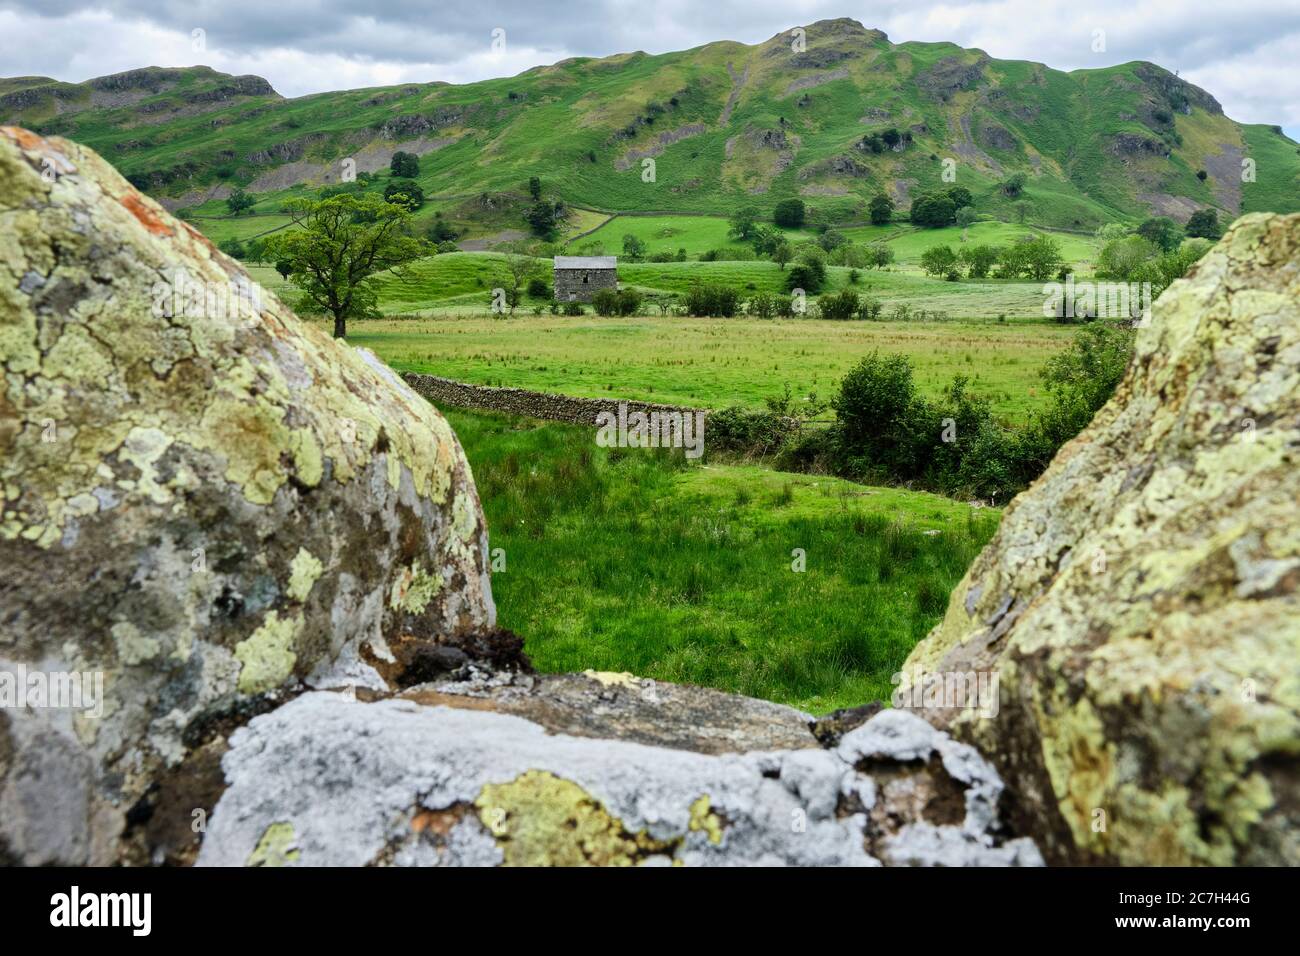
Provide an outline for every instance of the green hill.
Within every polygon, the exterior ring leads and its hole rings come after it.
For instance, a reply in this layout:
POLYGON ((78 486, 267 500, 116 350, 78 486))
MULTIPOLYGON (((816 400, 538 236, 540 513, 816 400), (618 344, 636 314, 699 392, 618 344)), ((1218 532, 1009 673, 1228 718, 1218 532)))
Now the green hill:
POLYGON ((868 198, 885 190, 905 209, 911 197, 942 186, 946 159, 985 216, 1080 232, 1107 221, 1133 221, 1158 212, 1182 220, 1199 207, 1214 206, 1229 218, 1247 210, 1300 211, 1300 153, 1276 127, 1241 125, 1226 116, 1213 96, 1149 62, 1064 73, 1033 62, 1000 60, 947 43, 892 43, 880 32, 842 18, 809 25, 802 50, 789 32, 757 45, 720 41, 682 52, 571 59, 512 77, 462 85, 414 84, 283 99, 260 77, 229 77, 206 68, 138 70, 73 85, 32 76, 0 81, 0 121, 77 139, 97 149, 135 182, 175 208, 213 202, 237 185, 259 196, 258 210, 273 214, 284 196, 338 180, 348 158, 359 172, 383 170, 397 148, 421 154, 420 181, 434 208, 457 212, 507 196, 497 225, 519 229, 526 180, 538 175, 549 195, 595 210, 724 213, 749 204, 767 212, 781 198, 802 196, 817 222, 863 222, 868 198), (1027 177, 1022 193, 1002 187, 1016 172, 1027 177), (1242 161, 1254 160, 1255 181, 1242 182, 1242 161), (645 159, 655 160, 653 182, 642 175, 645 159))

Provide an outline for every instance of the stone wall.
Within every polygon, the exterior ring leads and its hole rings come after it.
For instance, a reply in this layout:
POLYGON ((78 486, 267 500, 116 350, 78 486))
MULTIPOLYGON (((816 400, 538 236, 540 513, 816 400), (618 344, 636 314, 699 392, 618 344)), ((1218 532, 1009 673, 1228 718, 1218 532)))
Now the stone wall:
POLYGON ((403 377, 414 390, 435 404, 494 411, 568 423, 595 426, 599 412, 610 412, 617 415, 620 403, 625 403, 629 412, 693 413, 703 411, 707 416, 708 410, 673 405, 616 399, 596 399, 552 394, 513 388, 476 385, 420 373, 403 373, 403 377))
POLYGON ((595 292, 602 289, 617 289, 617 272, 612 269, 554 269, 554 294, 556 301, 567 301, 590 302, 595 292))

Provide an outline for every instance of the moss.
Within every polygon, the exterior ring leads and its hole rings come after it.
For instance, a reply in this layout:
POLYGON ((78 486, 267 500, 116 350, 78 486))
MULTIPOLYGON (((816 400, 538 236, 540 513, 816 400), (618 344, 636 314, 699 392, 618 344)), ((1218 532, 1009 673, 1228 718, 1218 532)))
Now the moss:
POLYGON ((643 830, 632 834, 619 819, 610 815, 603 805, 578 785, 545 771, 529 770, 509 783, 485 785, 474 802, 481 821, 498 841, 506 866, 631 866, 652 855, 673 854, 681 839, 658 841, 643 830))
POLYGON ((421 614, 441 589, 443 584, 441 575, 424 571, 421 561, 417 560, 408 568, 403 570, 395 577, 390 592, 389 606, 395 610, 400 609, 412 614, 421 614))

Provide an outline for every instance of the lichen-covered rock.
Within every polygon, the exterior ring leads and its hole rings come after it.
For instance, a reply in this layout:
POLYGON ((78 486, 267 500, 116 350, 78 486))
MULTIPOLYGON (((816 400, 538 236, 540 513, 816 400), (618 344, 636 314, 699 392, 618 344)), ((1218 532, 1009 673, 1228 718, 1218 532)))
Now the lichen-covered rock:
POLYGON ((919 712, 992 758, 1014 796, 1019 832, 1036 833, 1048 860, 1134 864, 1300 864, 1300 384, 1300 216, 1244 216, 1186 278, 1167 289, 1137 339, 1135 358, 1115 396, 1081 435, 1064 447, 1044 475, 1006 509, 998 532, 953 594, 945 619, 909 658, 903 698, 909 702, 918 678, 991 672, 1000 678, 1001 704, 980 712, 935 694, 919 712))
POLYGON ((542 679, 525 675, 422 687, 379 701, 328 691, 307 693, 236 730, 221 764, 228 786, 212 814, 198 861, 202 865, 1040 865, 1041 857, 1030 840, 1008 838, 997 811, 1003 786, 991 766, 973 750, 904 711, 890 710, 849 731, 829 750, 819 746, 806 716, 788 708, 702 689, 640 683, 627 675, 591 674, 542 679), (585 699, 599 712, 580 717, 573 710, 585 699), (658 721, 645 719, 657 707, 658 721))
POLYGON ((486 532, 468 466, 445 419, 381 363, 301 322, 204 238, 135 190, 93 151, 8 126, 0 136, 0 674, 103 676, 102 697, 76 709, 49 707, 0 675, 0 693, 28 695, 27 705, 0 710, 0 856, 31 863, 106 863, 120 858, 123 823, 139 824, 161 775, 211 740, 210 730, 268 708, 295 682, 327 686, 341 680, 385 692, 428 644, 475 640, 495 625, 485 558, 486 532))

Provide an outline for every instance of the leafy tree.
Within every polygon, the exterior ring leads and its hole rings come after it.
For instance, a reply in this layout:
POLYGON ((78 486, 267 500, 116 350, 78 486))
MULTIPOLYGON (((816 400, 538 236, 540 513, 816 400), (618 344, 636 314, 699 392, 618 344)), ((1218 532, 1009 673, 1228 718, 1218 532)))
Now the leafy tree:
POLYGON ((1185 226, 1185 232, 1188 237, 1195 237, 1216 240, 1222 236, 1222 229, 1219 223, 1217 213, 1213 208, 1205 208, 1192 214, 1185 226))
POLYGON ((878 193, 870 202, 869 207, 870 219, 873 225, 885 225, 891 221, 895 205, 892 199, 883 193, 878 193))
POLYGON ((936 277, 943 277, 953 281, 960 278, 960 261, 958 256, 950 246, 945 244, 933 246, 925 251, 920 259, 922 268, 927 274, 936 277))
POLYGON ((1157 257, 1160 253, 1159 246, 1137 234, 1111 240, 1105 245, 1099 254, 1095 270, 1098 278, 1116 281, 1130 281, 1142 264, 1157 257))
POLYGON ((459 230, 442 216, 441 211, 435 213, 435 217, 429 231, 430 239, 437 243, 453 241, 459 236, 459 230))
POLYGON ((397 150, 390 159, 390 172, 393 177, 405 179, 413 179, 419 175, 419 157, 412 153, 397 150))
POLYGON ((293 264, 290 260, 284 259, 276 260, 274 267, 283 279, 287 280, 292 273, 293 269, 293 264))
POLYGON ((778 264, 780 269, 784 272, 785 266, 793 259, 793 249, 790 243, 782 239, 773 249, 771 255, 772 259, 778 264))
POLYGON ((301 310, 329 314, 334 318, 334 337, 345 338, 347 320, 377 315, 377 298, 370 277, 382 271, 399 267, 429 252, 428 242, 409 236, 410 210, 369 194, 336 196, 325 200, 294 200, 285 206, 296 228, 282 231, 267 239, 267 256, 289 264, 289 278, 301 289, 301 310))
POLYGON ((857 314, 861 303, 857 292, 851 289, 844 289, 839 292, 822 296, 817 303, 818 311, 821 318, 829 320, 848 320, 854 318, 857 314))
POLYGON ((913 223, 919 226, 931 228, 938 228, 951 225, 955 222, 957 205, 946 193, 919 197, 913 202, 910 215, 913 223))
POLYGON ((221 251, 232 258, 243 259, 246 255, 246 251, 244 245, 237 239, 232 238, 221 242, 218 247, 221 251))
POLYGON ((1128 227, 1121 223, 1105 223, 1096 230, 1095 234, 1098 239, 1105 243, 1124 238, 1131 235, 1131 231, 1128 227))
POLYGON ((231 215, 238 216, 249 210, 255 205, 256 201, 253 197, 246 193, 243 189, 236 187, 232 191, 226 202, 229 211, 231 215))
POLYGON ((625 234, 622 239, 622 249, 623 255, 629 262, 640 262, 645 258, 646 248, 645 242, 637 236, 630 234, 625 234))
POLYGON ((969 206, 960 206, 957 210, 955 218, 956 224, 965 229, 974 223, 978 219, 974 209, 969 206))
POLYGON ((873 243, 869 250, 869 260, 872 265, 879 269, 883 269, 894 261, 895 255, 893 248, 884 243, 873 243))
POLYGON ((1024 248, 1024 267, 1030 278, 1039 281, 1044 281, 1057 273, 1064 264, 1059 244, 1055 238, 1045 235, 1039 235, 1028 242, 1020 243, 1024 248))
POLYGON ((848 243, 848 239, 842 233, 835 229, 831 228, 822 233, 817 239, 817 243, 822 249, 828 253, 832 252, 848 243))
POLYGON ((1018 172, 1013 174, 1001 183, 1001 190, 1006 196, 1014 198, 1021 195, 1027 182, 1027 177, 1024 173, 1018 172))
POLYGON ((797 229, 802 227, 805 221, 806 209, 804 202, 796 197, 779 202, 775 207, 773 215, 775 224, 784 228, 797 229))
POLYGON ((543 200, 535 203, 526 214, 525 217, 535 234, 547 238, 554 237, 559 220, 558 210, 556 204, 549 201, 543 200))
POLYGON ((780 231, 766 224, 757 224, 754 229, 749 241, 757 256, 770 256, 778 244, 785 241, 780 231))
POLYGON ((528 186, 529 194, 535 201, 541 199, 541 194, 542 188, 540 178, 535 176, 529 178, 528 186))
POLYGON ((401 205, 410 211, 414 211, 423 206, 425 200, 422 188, 415 181, 408 179, 394 179, 388 183, 384 191, 384 201, 401 205))
POLYGON ((946 191, 947 196, 953 201, 955 207, 959 209, 972 206, 974 201, 973 196, 968 188, 954 185, 949 187, 946 191))
POLYGON ((998 259, 998 251, 995 247, 985 244, 964 247, 959 251, 959 257, 967 269, 969 277, 973 279, 983 279, 988 277, 990 271, 998 259))
POLYGON ((684 298, 684 306, 687 314, 693 316, 728 317, 735 315, 740 306, 740 296, 738 291, 728 286, 714 283, 696 283, 691 286, 684 298))
POLYGON ((1174 221, 1167 217, 1153 217, 1144 221, 1137 229, 1136 233, 1154 243, 1164 251, 1170 251, 1177 248, 1183 237, 1182 232, 1174 221))
POLYGON ((750 206, 738 210, 732 214, 730 221, 729 235, 734 239, 745 242, 751 241, 757 229, 757 223, 758 211, 750 206))
POLYGON ((797 264, 791 267, 786 276, 786 291, 800 289, 810 295, 818 293, 825 284, 827 275, 825 259, 825 255, 818 246, 810 244, 799 247, 797 255, 797 264))

